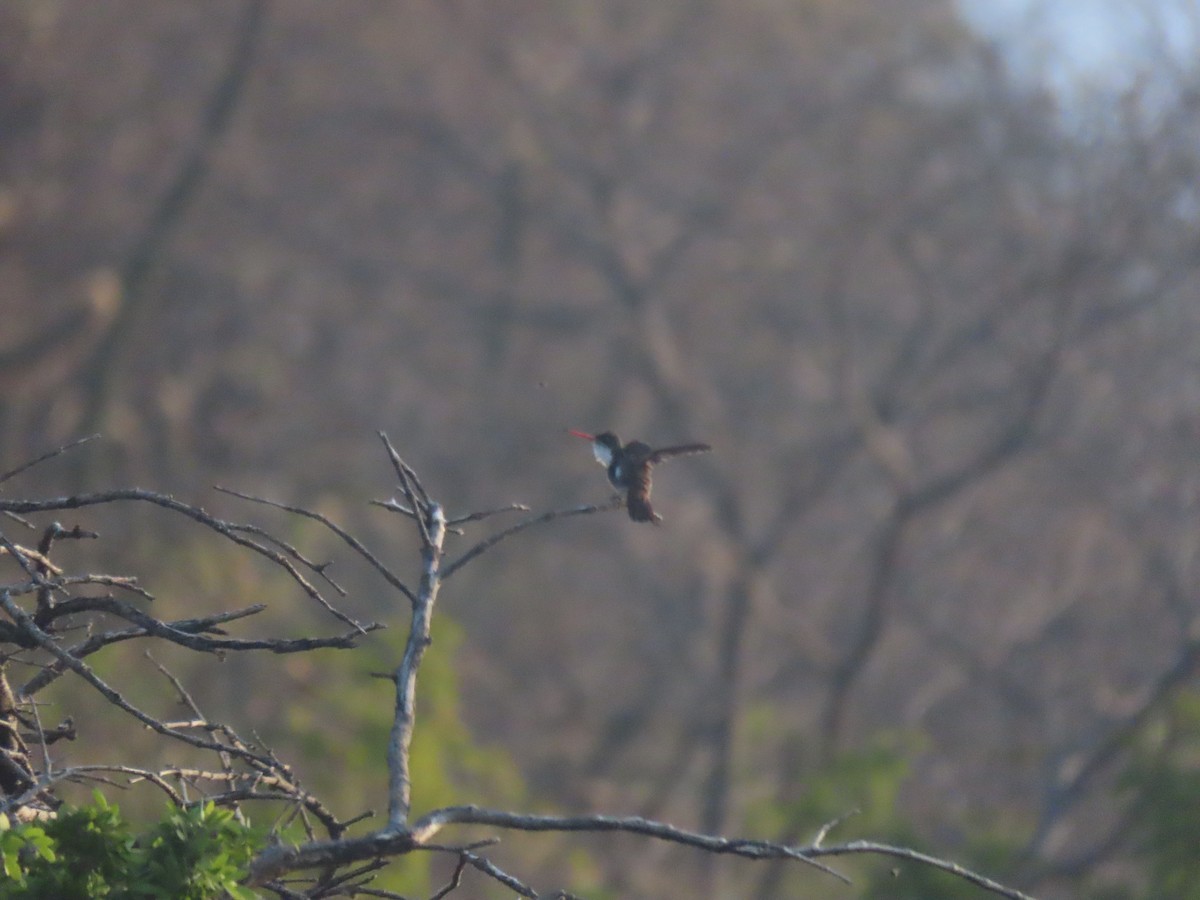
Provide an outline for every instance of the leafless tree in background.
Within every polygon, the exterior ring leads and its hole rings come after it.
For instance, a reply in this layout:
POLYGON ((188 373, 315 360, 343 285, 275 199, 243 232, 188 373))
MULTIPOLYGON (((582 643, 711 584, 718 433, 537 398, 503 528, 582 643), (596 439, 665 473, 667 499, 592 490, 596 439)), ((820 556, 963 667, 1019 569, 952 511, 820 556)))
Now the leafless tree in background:
MULTIPOLYGON (((1178 57, 1107 110, 1090 132, 1068 129, 1051 93, 1013 86, 998 51, 977 41, 945 2, 704 4, 673 7, 613 2, 587 13, 516 2, 411 4, 402 12, 361 5, 222 3, 172 9, 130 2, 123 17, 82 4, 50 26, 4 29, 14 47, 5 142, 4 307, 9 312, 0 350, 6 459, 100 421, 116 447, 102 467, 132 481, 225 480, 317 502, 362 484, 375 461, 345 438, 383 422, 442 447, 472 442, 488 449, 467 466, 444 454, 428 470, 452 504, 518 495, 557 508, 591 469, 560 429, 609 427, 654 440, 708 439, 718 452, 669 484, 670 536, 656 543, 622 529, 554 530, 545 585, 500 577, 489 555, 463 573, 468 592, 500 582, 489 605, 450 607, 472 635, 465 671, 477 730, 511 747, 537 791, 578 810, 611 803, 718 833, 741 829, 756 795, 793 796, 831 760, 893 729, 922 735, 904 805, 931 833, 966 831, 981 808, 1027 823, 1027 889, 1072 891, 1129 847, 1111 790, 1130 732, 1146 726, 1194 676, 1195 406, 1195 75, 1178 57), (129 264, 144 246, 139 313, 114 330, 129 264), (148 227, 179 184, 191 185, 165 230, 148 227), (750 739, 747 722, 767 707, 773 728, 750 739), (527 701, 503 717, 492 713, 518 692, 527 701), (556 747, 535 737, 549 728, 565 737, 556 747)), ((617 887, 650 890, 661 861, 607 860, 617 887)), ((772 837, 792 843, 812 824, 795 818, 772 837)), ((767 893, 785 870, 766 869, 767 893)))

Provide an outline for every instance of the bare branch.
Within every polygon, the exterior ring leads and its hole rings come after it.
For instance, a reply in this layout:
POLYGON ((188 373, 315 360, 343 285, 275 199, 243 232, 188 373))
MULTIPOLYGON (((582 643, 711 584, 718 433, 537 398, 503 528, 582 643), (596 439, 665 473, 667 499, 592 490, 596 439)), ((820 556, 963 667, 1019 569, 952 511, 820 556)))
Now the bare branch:
MULTIPOLYGON (((221 492, 319 521, 412 601, 411 624, 402 658, 389 677, 396 687, 393 721, 386 750, 388 813, 385 826, 363 837, 344 838, 349 823, 339 822, 323 803, 303 789, 275 754, 252 747, 227 726, 209 721, 182 683, 160 665, 189 712, 185 721, 159 720, 132 705, 82 661, 85 656, 113 643, 139 637, 160 638, 200 652, 263 649, 282 654, 324 647, 353 647, 364 633, 382 626, 357 624, 334 610, 296 568, 297 562, 323 575, 324 566, 309 562, 295 548, 258 527, 224 521, 166 495, 134 489, 37 501, 0 501, 0 513, 41 512, 129 500, 147 501, 184 515, 280 565, 310 594, 355 630, 336 637, 299 639, 240 639, 227 637, 216 624, 256 613, 262 606, 168 624, 119 596, 72 596, 67 589, 84 584, 102 584, 151 598, 130 579, 96 574, 69 575, 49 560, 50 549, 56 538, 87 536, 78 529, 69 533, 56 523, 45 530, 36 552, 16 545, 0 534, 0 545, 20 563, 29 581, 0 588, 0 606, 12 621, 1 623, 0 639, 47 653, 54 659, 21 692, 27 697, 68 670, 82 677, 107 700, 158 733, 219 754, 221 771, 182 767, 154 771, 126 766, 73 767, 52 772, 46 755, 40 780, 29 773, 3 807, 45 798, 52 784, 115 772, 153 783, 176 803, 187 806, 196 796, 234 808, 246 801, 286 802, 286 820, 302 822, 309 841, 299 846, 276 844, 263 851, 251 864, 250 883, 286 896, 301 896, 276 878, 298 869, 321 868, 314 887, 322 896, 340 892, 388 894, 367 888, 366 877, 393 858, 416 850, 454 852, 459 859, 451 880, 434 896, 445 897, 459 887, 468 865, 523 897, 539 896, 531 886, 474 851, 484 844, 442 848, 432 840, 447 825, 469 825, 521 831, 568 832, 623 832, 695 848, 706 853, 752 859, 797 861, 847 883, 848 879, 819 858, 855 854, 882 855, 936 867, 1003 897, 1028 900, 1024 895, 953 863, 900 847, 868 841, 824 846, 825 837, 842 819, 824 824, 810 846, 723 837, 715 830, 696 832, 642 817, 533 815, 471 806, 447 807, 429 812, 410 825, 412 806, 411 744, 415 728, 417 679, 426 648, 430 645, 433 612, 443 580, 497 544, 532 527, 563 518, 621 508, 619 496, 607 504, 571 507, 533 515, 476 543, 452 563, 444 566, 444 544, 449 526, 441 504, 430 499, 417 476, 380 432, 409 506, 382 504, 414 518, 422 539, 420 583, 413 592, 352 535, 320 513, 219 487, 221 492), (55 625, 66 617, 89 613, 116 616, 134 627, 92 634, 75 648, 65 650, 55 625), (37 592, 37 615, 26 612, 14 598, 37 592), (316 841, 315 819, 325 827, 329 838, 316 841)), ((453 519, 459 525, 527 508, 514 504, 453 519)), ((48 742, 39 725, 38 735, 44 751, 48 742)))
POLYGON ((161 789, 176 805, 185 806, 185 799, 167 783, 159 773, 131 766, 112 764, 89 764, 74 766, 44 774, 35 785, 19 795, 0 800, 0 813, 6 813, 32 802, 42 793, 57 783, 80 780, 91 773, 104 772, 126 774, 134 776, 134 780, 144 780, 161 789))
POLYGON ((143 654, 174 687, 179 696, 180 702, 187 706, 199 719, 204 717, 196 701, 178 678, 156 659, 152 655, 148 650, 143 654))
POLYGON ((205 797, 212 802, 225 804, 247 800, 280 800, 302 804, 305 809, 316 816, 333 837, 340 835, 350 823, 339 822, 333 814, 317 797, 299 788, 289 779, 277 774, 266 774, 259 772, 214 772, 195 769, 174 768, 163 770, 156 774, 162 778, 173 777, 192 782, 207 780, 217 782, 223 781, 245 785, 205 797), (275 790, 262 790, 271 787, 275 790))
POLYGON ((272 534, 264 528, 249 524, 240 524, 234 527, 243 533, 252 534, 280 548, 290 556, 318 575, 337 592, 340 596, 345 597, 348 593, 327 573, 331 561, 319 562, 310 559, 289 542, 272 534))
POLYGON ((909 849, 871 841, 856 841, 830 846, 793 847, 766 841, 731 839, 685 831, 666 824, 635 817, 590 816, 568 817, 525 815, 468 806, 459 806, 433 811, 414 823, 409 835, 420 844, 444 826, 451 824, 476 824, 530 831, 614 831, 640 834, 721 854, 730 854, 752 859, 794 859, 816 867, 842 881, 848 880, 840 874, 815 860, 819 858, 859 854, 880 855, 916 862, 950 873, 994 894, 1014 900, 1033 900, 1029 896, 954 863, 909 849))
POLYGON ((366 634, 366 627, 331 605, 285 555, 239 533, 249 527, 215 518, 202 509, 181 502, 168 495, 134 488, 40 500, 9 500, 0 498, 0 512, 27 513, 81 508, 123 501, 138 501, 150 503, 179 513, 219 533, 228 539, 257 553, 284 569, 309 597, 317 602, 337 619, 366 634))
MULTIPOLYGON (((258 604, 244 609, 229 611, 198 619, 180 620, 164 624, 173 629, 189 634, 216 630, 218 624, 254 615, 266 609, 266 605, 258 604)), ((68 650, 69 655, 80 660, 109 644, 147 635, 146 631, 138 629, 118 632, 108 632, 91 636, 85 641, 68 650)), ((57 661, 44 668, 21 688, 22 695, 31 696, 59 677, 68 668, 62 663, 57 661)), ((81 601, 89 601, 94 598, 75 598, 81 601)))
POLYGON ((374 500, 369 501, 370 505, 378 506, 401 514, 411 518, 416 518, 417 514, 411 508, 407 507, 393 499, 384 501, 374 500))
POLYGON ((405 595, 411 601, 415 602, 415 596, 411 590, 373 554, 352 535, 322 514, 299 507, 249 495, 217 485, 214 489, 248 501, 270 506, 318 521, 334 533, 378 571, 390 584, 405 595))
POLYGON ((89 638, 90 653, 104 645, 143 636, 159 637, 193 650, 208 652, 227 650, 268 650, 273 653, 284 654, 309 651, 320 648, 349 649, 355 647, 362 634, 383 628, 382 624, 374 623, 361 630, 356 630, 332 637, 285 639, 274 638, 246 639, 212 637, 195 632, 211 630, 210 620, 190 620, 186 623, 192 627, 181 628, 150 616, 128 603, 112 597, 78 598, 79 602, 66 602, 55 608, 55 612, 70 614, 86 611, 104 612, 124 619, 138 626, 134 631, 110 632, 89 638))
POLYGON ((499 514, 510 512, 526 512, 530 511, 529 505, 518 503, 514 503, 506 506, 472 513, 462 516, 452 518, 447 520, 447 526, 455 526, 477 521, 499 514))
POLYGON ((411 782, 409 768, 409 752, 415 723, 416 677, 425 650, 432 640, 430 634, 433 609, 442 579, 440 568, 445 530, 445 521, 441 506, 433 502, 429 516, 428 541, 423 550, 423 571, 417 597, 413 607, 410 630, 403 658, 395 672, 396 706, 387 751, 387 761, 389 777, 389 805, 388 828, 398 830, 403 828, 407 820, 411 802, 411 782))
POLYGON ((360 837, 331 841, 317 841, 299 846, 276 844, 268 847, 251 862, 248 882, 250 886, 263 885, 292 870, 343 865, 358 861, 405 854, 419 847, 407 830, 389 830, 385 829, 360 837))
POLYGON ((429 900, 441 900, 459 887, 461 883, 462 876, 468 861, 465 851, 459 853, 459 859, 448 883, 432 895, 429 900))
POLYGON ((445 567, 442 574, 443 580, 448 578, 465 565, 503 540, 534 526, 547 523, 556 519, 607 511, 620 508, 623 502, 619 497, 604 505, 588 505, 550 511, 524 520, 481 541, 453 562, 445 567))
POLYGON ((468 805, 447 807, 429 813, 413 823, 410 834, 418 844, 422 844, 447 825, 475 824, 527 831, 577 832, 618 832, 639 834, 719 854, 728 854, 753 859, 789 858, 808 864, 848 884, 847 877, 812 859, 810 848, 797 848, 765 841, 728 838, 684 830, 665 823, 638 817, 618 817, 602 815, 570 816, 552 816, 520 814, 468 805))
MULTIPOLYGON (((153 717, 129 703, 120 693, 108 685, 84 663, 59 647, 52 637, 38 627, 32 618, 13 601, 7 590, 0 590, 0 604, 18 625, 40 646, 89 683, 111 703, 123 710, 156 732, 202 749, 225 751, 231 749, 223 745, 192 736, 168 727, 153 717)), ((239 755, 265 764, 270 761, 247 750, 240 750, 239 755)))
POLYGON ((469 851, 464 850, 461 857, 479 871, 501 883, 521 896, 535 900, 539 896, 532 888, 502 870, 485 858, 469 851))
POLYGON ((46 571, 41 574, 48 574, 61 575, 63 570, 51 562, 48 558, 38 551, 18 544, 5 541, 0 547, 0 555, 12 555, 31 576, 33 571, 27 566, 26 560, 31 560, 44 567, 46 571))
POLYGON ((444 827, 451 825, 482 825, 526 831, 567 832, 618 832, 638 834, 719 854, 729 854, 751 859, 795 859, 848 883, 844 876, 813 858, 817 855, 832 855, 837 848, 796 848, 764 841, 730 839, 687 831, 667 824, 637 817, 615 817, 599 815, 569 817, 520 814, 471 806, 456 806, 436 810, 416 820, 411 829, 385 829, 365 837, 329 842, 315 842, 298 847, 275 846, 262 853, 251 866, 251 884, 261 884, 291 870, 330 865, 342 865, 364 859, 402 854, 427 846, 428 841, 444 827))
POLYGON ((0 484, 33 467, 83 444, 99 438, 100 434, 91 434, 63 445, 0 475, 0 484))
POLYGON ((848 819, 860 813, 858 808, 850 810, 823 824, 814 837, 812 843, 813 848, 819 848, 830 831, 848 819))
POLYGON ((402 490, 413 512, 413 518, 417 524, 421 536, 423 547, 428 548, 431 544, 431 537, 426 517, 431 514, 429 497, 416 474, 401 458, 384 432, 379 430, 378 435, 384 444, 397 476, 402 490))
POLYGON ((880 855, 922 864, 949 873, 993 894, 1013 900, 1036 900, 1032 896, 1001 884, 989 878, 950 861, 931 856, 911 849, 870 841, 859 840, 827 847, 813 847, 810 852, 812 856, 880 855))

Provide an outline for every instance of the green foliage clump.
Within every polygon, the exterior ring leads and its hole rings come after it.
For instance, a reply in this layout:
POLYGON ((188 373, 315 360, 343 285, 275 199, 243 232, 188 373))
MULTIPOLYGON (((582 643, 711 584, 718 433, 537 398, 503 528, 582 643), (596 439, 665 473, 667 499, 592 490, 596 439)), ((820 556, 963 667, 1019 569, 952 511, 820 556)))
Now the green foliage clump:
POLYGON ((1134 797, 1131 813, 1130 832, 1137 836, 1135 852, 1147 865, 1146 897, 1170 897, 1179 900, 1200 900, 1200 855, 1197 851, 1200 828, 1200 691, 1185 691, 1175 697, 1162 718, 1143 730, 1135 740, 1130 763, 1122 774, 1121 788, 1134 797))
POLYGON ((88 900, 94 898, 206 900, 227 896, 240 900, 253 900, 255 893, 238 885, 264 837, 259 831, 239 822, 232 811, 208 803, 184 808, 170 807, 160 821, 141 833, 135 833, 129 822, 97 792, 91 805, 60 809, 53 819, 8 827, 7 822, 0 822, 0 855, 5 877, 0 883, 0 900, 35 900, 52 897, 61 900, 88 900))

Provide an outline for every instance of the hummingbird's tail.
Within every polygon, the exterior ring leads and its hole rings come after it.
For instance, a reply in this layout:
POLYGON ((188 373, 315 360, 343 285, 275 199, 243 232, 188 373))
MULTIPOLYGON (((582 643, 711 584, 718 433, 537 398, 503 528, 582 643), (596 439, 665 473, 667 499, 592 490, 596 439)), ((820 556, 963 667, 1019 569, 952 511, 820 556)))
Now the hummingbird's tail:
POLYGON ((630 492, 627 501, 627 508, 629 516, 634 522, 647 522, 657 525, 662 522, 662 517, 653 511, 649 498, 637 492, 630 492))

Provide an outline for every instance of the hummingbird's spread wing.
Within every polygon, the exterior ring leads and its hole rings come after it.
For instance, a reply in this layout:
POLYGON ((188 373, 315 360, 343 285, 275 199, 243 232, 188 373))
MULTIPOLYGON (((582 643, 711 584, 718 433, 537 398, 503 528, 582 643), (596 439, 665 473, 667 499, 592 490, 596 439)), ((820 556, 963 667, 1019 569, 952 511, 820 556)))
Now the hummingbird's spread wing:
MULTIPOLYGON (((711 448, 708 444, 697 443, 663 448, 652 451, 643 444, 638 444, 632 454, 637 457, 637 464, 629 467, 628 482, 627 506, 630 518, 636 521, 658 524, 662 519, 654 511, 650 503, 651 487, 651 469, 655 464, 674 457, 709 452, 711 448)), ((633 444, 626 447, 627 454, 633 444)))
POLYGON ((652 465, 674 457, 697 454, 711 451, 711 446, 703 443, 696 443, 658 449, 649 455, 647 462, 652 465))

